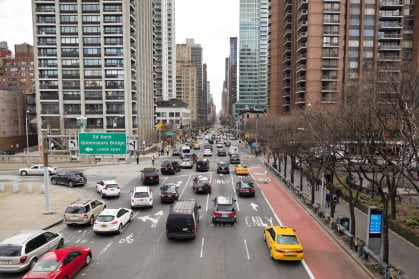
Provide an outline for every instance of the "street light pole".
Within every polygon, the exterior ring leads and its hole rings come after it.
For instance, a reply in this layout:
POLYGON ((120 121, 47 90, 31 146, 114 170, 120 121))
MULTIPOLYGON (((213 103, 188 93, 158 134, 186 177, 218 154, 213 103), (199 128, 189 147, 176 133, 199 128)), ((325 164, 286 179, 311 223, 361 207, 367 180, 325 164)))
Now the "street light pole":
POLYGON ((26 125, 26 152, 28 168, 30 167, 29 152, 29 132, 28 117, 28 113, 30 113, 30 110, 27 110, 26 113, 26 119, 25 117, 26 121, 25 123, 26 125))

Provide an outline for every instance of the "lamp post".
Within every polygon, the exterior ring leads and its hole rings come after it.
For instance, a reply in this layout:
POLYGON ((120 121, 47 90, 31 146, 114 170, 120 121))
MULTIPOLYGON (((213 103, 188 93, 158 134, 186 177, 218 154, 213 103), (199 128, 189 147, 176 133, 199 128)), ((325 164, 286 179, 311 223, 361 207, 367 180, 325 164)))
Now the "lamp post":
POLYGON ((26 113, 26 123, 25 121, 26 125, 26 152, 28 168, 30 167, 29 152, 29 132, 28 117, 28 113, 30 113, 30 110, 27 110, 26 113))

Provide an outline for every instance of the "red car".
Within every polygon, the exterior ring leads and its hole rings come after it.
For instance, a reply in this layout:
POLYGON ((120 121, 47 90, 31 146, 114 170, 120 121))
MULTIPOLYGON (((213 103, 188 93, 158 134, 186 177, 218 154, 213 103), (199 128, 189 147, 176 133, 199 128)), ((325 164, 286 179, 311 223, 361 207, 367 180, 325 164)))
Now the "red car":
POLYGON ((81 268, 87 265, 91 262, 92 253, 90 248, 81 246, 72 246, 50 251, 43 255, 38 261, 32 268, 32 269, 25 274, 21 279, 34 278, 59 279, 69 279, 73 277, 81 268))

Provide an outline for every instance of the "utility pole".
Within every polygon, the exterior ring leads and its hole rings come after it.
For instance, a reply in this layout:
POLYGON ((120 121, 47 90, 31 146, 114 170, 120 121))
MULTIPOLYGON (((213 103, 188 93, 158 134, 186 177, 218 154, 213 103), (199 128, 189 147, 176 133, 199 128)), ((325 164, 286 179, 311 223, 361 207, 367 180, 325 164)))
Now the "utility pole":
POLYGON ((45 209, 44 214, 51 214, 50 206, 49 191, 49 178, 48 159, 48 150, 47 135, 44 134, 42 141, 43 162, 44 172, 44 184, 45 204, 45 209))

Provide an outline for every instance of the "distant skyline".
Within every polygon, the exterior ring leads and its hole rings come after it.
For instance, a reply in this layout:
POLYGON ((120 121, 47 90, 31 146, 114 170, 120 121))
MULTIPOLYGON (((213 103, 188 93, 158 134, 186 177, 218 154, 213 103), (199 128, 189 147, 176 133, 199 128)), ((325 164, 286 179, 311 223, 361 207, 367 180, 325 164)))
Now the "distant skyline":
MULTIPOLYGON (((240 0, 175 0, 176 20, 176 43, 185 43, 186 38, 193 38, 197 44, 201 44, 203 51, 203 63, 207 63, 208 74, 208 78, 211 88, 210 92, 213 96, 218 112, 221 108, 221 95, 225 72, 224 73, 225 58, 229 56, 229 37, 238 37, 239 27, 239 6, 240 0)), ((33 45, 33 40, 31 6, 31 0, 0 0, 0 24, 1 28, 0 37, 0 41, 7 41, 9 49, 14 52, 14 45, 18 44, 27 43, 33 45)))

